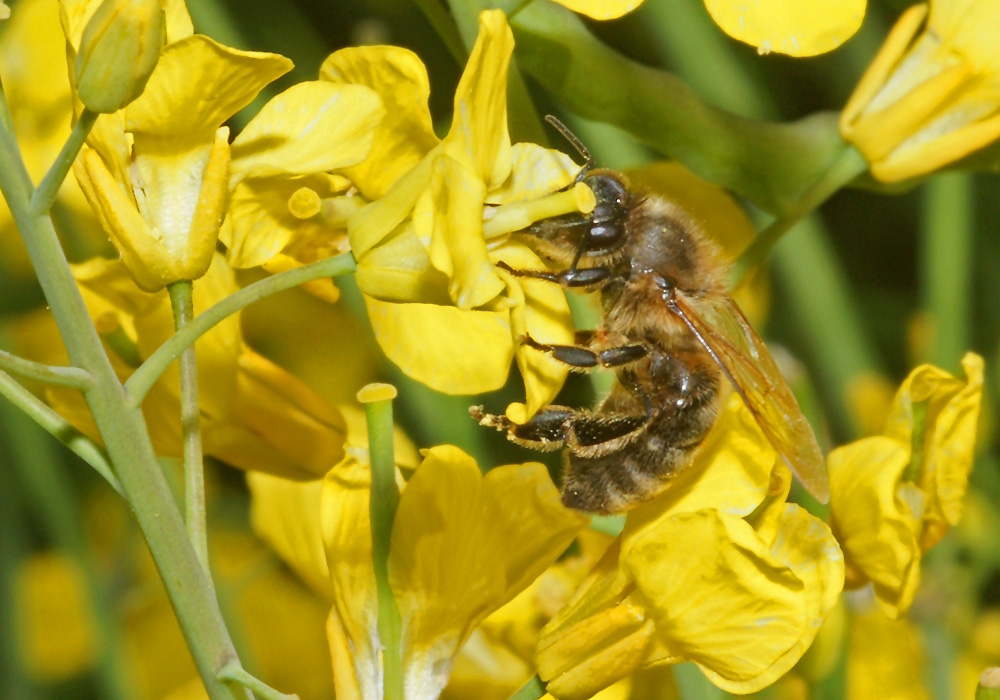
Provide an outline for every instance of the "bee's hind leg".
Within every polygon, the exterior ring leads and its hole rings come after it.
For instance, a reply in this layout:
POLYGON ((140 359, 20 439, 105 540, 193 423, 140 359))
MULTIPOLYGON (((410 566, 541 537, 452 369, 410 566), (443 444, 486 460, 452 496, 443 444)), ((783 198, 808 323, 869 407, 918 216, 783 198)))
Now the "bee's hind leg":
POLYGON ((515 423, 503 415, 485 413, 482 406, 472 406, 469 410, 472 417, 485 427, 493 427, 502 432, 506 432, 509 440, 526 447, 544 451, 559 449, 565 444, 567 432, 574 421, 577 411, 563 406, 550 406, 538 412, 529 420, 522 424, 515 423))

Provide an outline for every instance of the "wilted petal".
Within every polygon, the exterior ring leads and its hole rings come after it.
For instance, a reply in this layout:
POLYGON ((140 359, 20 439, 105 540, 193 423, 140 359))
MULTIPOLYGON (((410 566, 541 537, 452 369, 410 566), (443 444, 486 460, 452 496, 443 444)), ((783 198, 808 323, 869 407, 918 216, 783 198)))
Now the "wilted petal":
POLYGON ((246 177, 268 177, 276 175, 304 175, 329 171, 353 165, 365 159, 371 149, 376 128, 383 116, 384 110, 377 93, 361 85, 336 85, 321 81, 309 81, 296 84, 267 103, 234 140, 232 172, 236 182, 246 177))
POLYGON ((919 493, 911 483, 906 491, 901 492, 903 474, 910 462, 910 452, 906 444, 882 435, 857 441, 833 451, 828 458, 831 489, 831 517, 840 542, 850 564, 872 581, 876 594, 886 613, 893 617, 905 612, 911 604, 920 580, 920 518, 923 507, 919 493))
POLYGON ((901 386, 886 425, 885 434, 911 444, 915 427, 914 406, 925 403, 923 422, 923 457, 918 484, 928 499, 923 513, 924 529, 920 545, 925 551, 942 538, 948 528, 958 523, 975 453, 976 437, 983 387, 983 359, 969 352, 961 361, 967 380, 962 380, 928 364, 917 368, 901 386))
POLYGON ((706 7, 717 24, 732 37, 756 47, 761 54, 776 52, 799 57, 813 56, 833 50, 853 35, 861 25, 864 16, 866 0, 842 0, 838 2, 826 2, 822 0, 757 0, 748 3, 732 2, 725 0, 705 0, 706 7))
POLYGON ((373 149, 364 162, 348 169, 344 172, 366 197, 373 200, 385 195, 393 184, 440 142, 434 134, 428 103, 430 88, 426 70, 419 57, 407 49, 391 46, 367 46, 346 48, 331 54, 324 62, 320 70, 320 79, 334 83, 343 83, 367 86, 377 92, 385 108, 385 114, 376 131, 373 149))
POLYGON ((400 304, 381 301, 366 295, 365 301, 376 338, 385 355, 412 378, 436 390, 451 394, 471 394, 497 390, 506 381, 514 351, 507 311, 467 311, 448 306, 429 304, 400 304))

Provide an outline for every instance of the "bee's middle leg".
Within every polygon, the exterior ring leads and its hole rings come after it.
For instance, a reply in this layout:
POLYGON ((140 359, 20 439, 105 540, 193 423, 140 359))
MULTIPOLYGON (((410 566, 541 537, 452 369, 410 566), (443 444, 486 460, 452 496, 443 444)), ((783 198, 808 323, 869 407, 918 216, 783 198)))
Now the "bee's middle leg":
POLYGON ((559 345, 539 343, 529 336, 525 336, 522 341, 526 345, 539 351, 548 353, 555 359, 573 368, 585 370, 600 366, 610 368, 626 365, 648 356, 650 348, 644 343, 635 343, 612 347, 597 351, 578 345, 559 345))

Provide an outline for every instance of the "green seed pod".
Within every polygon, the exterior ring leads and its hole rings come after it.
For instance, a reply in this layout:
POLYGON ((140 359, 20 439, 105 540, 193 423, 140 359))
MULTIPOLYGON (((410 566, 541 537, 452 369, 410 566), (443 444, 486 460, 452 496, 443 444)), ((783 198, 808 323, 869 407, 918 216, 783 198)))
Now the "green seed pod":
POLYGON ((164 12, 159 0, 104 0, 85 27, 75 63, 75 72, 78 94, 84 105, 93 112, 112 113, 128 105, 141 94, 158 60, 160 51, 166 40, 164 12))

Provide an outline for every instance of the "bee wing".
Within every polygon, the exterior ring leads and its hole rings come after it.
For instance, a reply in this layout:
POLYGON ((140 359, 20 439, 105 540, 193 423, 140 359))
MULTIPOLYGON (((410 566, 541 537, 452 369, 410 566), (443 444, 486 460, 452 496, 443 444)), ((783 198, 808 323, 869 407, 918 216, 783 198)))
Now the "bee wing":
POLYGON ((829 498, 829 486, 824 460, 811 427, 803 415, 793 394, 782 376, 765 344, 753 329, 735 302, 727 296, 699 301, 697 311, 678 291, 668 304, 673 312, 684 322, 715 360, 747 405, 764 434, 792 471, 811 494, 825 504, 829 498))

